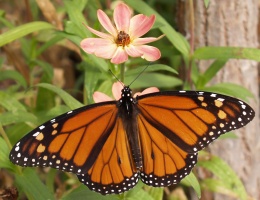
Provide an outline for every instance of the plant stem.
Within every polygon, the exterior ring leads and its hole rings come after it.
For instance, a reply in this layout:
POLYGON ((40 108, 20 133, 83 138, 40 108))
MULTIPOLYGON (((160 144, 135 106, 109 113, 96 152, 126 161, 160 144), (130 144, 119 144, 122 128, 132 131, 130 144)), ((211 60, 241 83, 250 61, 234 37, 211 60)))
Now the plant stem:
POLYGON ((125 63, 121 63, 123 64, 120 64, 119 68, 120 66, 120 80, 123 84, 124 83, 125 69, 125 63))
POLYGON ((3 138, 6 142, 9 148, 12 149, 12 146, 9 139, 6 134, 6 133, 3 128, 1 122, 0 125, 0 136, 1 134, 3 138))

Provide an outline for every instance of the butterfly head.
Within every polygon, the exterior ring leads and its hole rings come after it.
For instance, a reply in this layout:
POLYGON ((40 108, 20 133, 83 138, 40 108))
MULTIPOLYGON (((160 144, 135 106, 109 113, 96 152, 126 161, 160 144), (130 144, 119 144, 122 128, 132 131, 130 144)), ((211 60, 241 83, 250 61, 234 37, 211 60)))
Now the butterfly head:
POLYGON ((119 102, 118 106, 120 107, 124 107, 125 108, 121 110, 124 111, 128 114, 126 115, 131 115, 132 111, 132 105, 135 101, 133 97, 132 96, 132 90, 128 87, 130 86, 124 86, 124 87, 121 91, 121 97, 118 102, 119 102))
POLYGON ((121 91, 121 97, 119 101, 122 103, 125 102, 133 102, 134 98, 133 100, 132 94, 132 90, 128 87, 130 86, 124 86, 124 87, 121 91))

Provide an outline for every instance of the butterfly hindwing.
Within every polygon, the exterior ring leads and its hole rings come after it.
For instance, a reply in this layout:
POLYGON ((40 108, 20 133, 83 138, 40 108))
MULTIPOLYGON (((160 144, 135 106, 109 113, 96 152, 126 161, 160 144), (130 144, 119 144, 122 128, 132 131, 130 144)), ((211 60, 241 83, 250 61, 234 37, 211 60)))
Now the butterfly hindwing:
POLYGON ((125 131, 123 127, 122 120, 118 119, 109 136, 107 140, 103 146, 101 151, 95 161, 93 165, 86 174, 78 175, 79 180, 89 187, 90 189, 98 192, 102 194, 109 194, 114 193, 118 194, 126 191, 134 187, 137 183, 139 178, 136 170, 132 163, 132 157, 129 146, 125 131))
POLYGON ((183 178, 190 173, 191 169, 193 168, 197 161, 197 153, 190 154, 176 145, 161 132, 150 122, 144 116, 140 115, 138 118, 139 131, 140 137, 140 143, 142 152, 143 164, 143 168, 140 174, 141 179, 145 184, 156 187, 163 187, 177 183, 183 178))

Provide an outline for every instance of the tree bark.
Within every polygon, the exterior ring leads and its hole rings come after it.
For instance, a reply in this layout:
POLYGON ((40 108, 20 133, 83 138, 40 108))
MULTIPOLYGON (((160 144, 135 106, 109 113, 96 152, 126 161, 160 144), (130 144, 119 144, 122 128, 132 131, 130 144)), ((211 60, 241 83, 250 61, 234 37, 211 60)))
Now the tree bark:
MULTIPOLYGON (((211 83, 211 84, 223 82, 227 82, 239 84, 249 90, 254 94, 255 98, 250 100, 249 104, 253 107, 256 112, 256 118, 245 127, 235 131, 238 139, 226 139, 221 141, 217 141, 210 145, 210 149, 211 153, 220 157, 228 163, 241 179, 249 196, 253 199, 260 200, 260 155, 259 110, 259 96, 258 73, 257 63, 249 60, 235 60, 233 59, 228 61, 224 68, 220 71, 211 83)), ((210 0, 210 5, 206 9, 203 0, 193 1, 194 2, 194 20, 195 18, 194 43, 195 49, 202 46, 220 46, 247 47, 258 48, 258 25, 259 21, 258 12, 258 0, 210 0)), ((183 22, 178 24, 185 25, 178 30, 184 30, 184 34, 190 37, 190 22, 189 1, 184 1, 180 7, 184 7, 183 22)), ((217 194, 204 193, 204 199, 212 199, 216 200, 231 199, 235 199, 230 197, 217 194)), ((203 72, 212 61, 200 61, 198 64, 203 72)))

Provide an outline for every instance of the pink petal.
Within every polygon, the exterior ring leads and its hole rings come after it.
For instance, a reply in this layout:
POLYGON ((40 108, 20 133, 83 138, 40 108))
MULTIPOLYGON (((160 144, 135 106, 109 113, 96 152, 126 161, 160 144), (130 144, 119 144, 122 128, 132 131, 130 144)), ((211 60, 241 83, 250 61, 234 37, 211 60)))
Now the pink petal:
POLYGON ((112 101, 113 99, 105 94, 97 91, 95 93, 94 91, 93 98, 94 102, 97 103, 107 101, 112 101))
POLYGON ((134 40, 133 40, 132 44, 135 45, 141 45, 156 41, 160 39, 166 35, 160 35, 162 36, 155 38, 157 37, 150 37, 142 38, 138 38, 134 40))
POLYGON ((118 46, 109 40, 100 38, 87 38, 83 40, 82 40, 80 44, 82 49, 87 53, 91 54, 95 54, 96 56, 108 59, 112 58, 118 46))
POLYGON ((130 23, 129 33, 132 39, 134 39, 140 37, 149 31, 152 27, 155 21, 155 15, 153 15, 150 17, 148 17, 142 14, 138 14, 140 15, 135 15, 135 16, 131 18, 130 23))
POLYGON ((116 7, 113 14, 115 25, 116 23, 116 27, 118 31, 125 31, 127 34, 129 30, 130 21, 132 13, 130 9, 127 5, 123 3, 119 3, 116 7))
POLYGON ((94 34, 104 39, 109 39, 113 40, 114 37, 108 34, 101 32, 98 31, 88 26, 86 26, 88 29, 90 31, 94 34))
POLYGON ((150 87, 146 89, 141 92, 142 95, 152 93, 159 92, 159 89, 156 87, 150 87))
POLYGON ((153 61, 157 60, 161 57, 161 53, 159 49, 155 47, 147 45, 143 45, 139 46, 136 46, 136 48, 142 55, 141 57, 147 60, 148 61, 153 61))
POLYGON ((113 95, 117 101, 118 100, 121 98, 121 94, 122 92, 121 91, 123 88, 124 87, 122 83, 118 81, 119 82, 115 82, 112 87, 112 91, 113 95))
POLYGON ((125 47, 125 50, 129 56, 134 57, 141 57, 142 55, 143 54, 139 52, 134 45, 130 45, 127 47, 125 47))
POLYGON ((128 55, 125 50, 121 47, 118 47, 112 59, 111 58, 111 62, 115 64, 119 64, 124 62, 128 60, 128 55))
POLYGON ((137 97, 135 96, 140 96, 146 94, 152 93, 159 92, 159 89, 155 87, 151 87, 149 88, 148 88, 142 91, 143 92, 138 92, 134 94, 135 99, 137 97))
POLYGON ((108 32, 115 37, 117 36, 117 31, 115 27, 113 25, 111 21, 107 15, 106 14, 106 13, 99 9, 97 12, 98 19, 103 27, 105 28, 107 32, 108 32))

